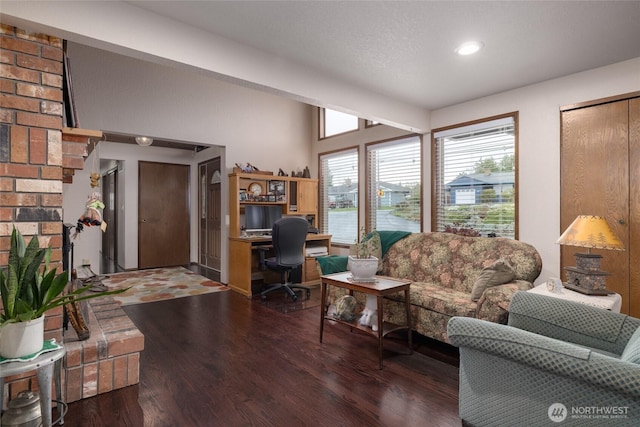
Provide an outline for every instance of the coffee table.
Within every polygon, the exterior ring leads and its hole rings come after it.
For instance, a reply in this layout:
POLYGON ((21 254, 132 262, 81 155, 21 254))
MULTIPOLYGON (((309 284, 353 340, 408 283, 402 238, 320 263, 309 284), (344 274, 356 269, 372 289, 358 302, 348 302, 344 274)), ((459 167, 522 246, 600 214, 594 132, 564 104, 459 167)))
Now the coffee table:
POLYGON ((322 344, 324 324, 325 320, 330 320, 350 327, 352 331, 355 330, 378 337, 379 370, 383 368, 383 338, 389 333, 401 330, 407 330, 409 354, 412 354, 412 339, 410 305, 410 282, 382 276, 374 276, 373 282, 357 282, 353 280, 350 271, 321 276, 321 304, 320 341, 322 344), (378 319, 377 332, 367 326, 359 325, 357 319, 353 321, 347 321, 328 315, 326 301, 328 284, 349 290, 351 296, 354 291, 376 296, 377 301, 378 319), (407 325, 399 325, 383 321, 383 307, 382 298, 386 295, 404 291, 407 325))

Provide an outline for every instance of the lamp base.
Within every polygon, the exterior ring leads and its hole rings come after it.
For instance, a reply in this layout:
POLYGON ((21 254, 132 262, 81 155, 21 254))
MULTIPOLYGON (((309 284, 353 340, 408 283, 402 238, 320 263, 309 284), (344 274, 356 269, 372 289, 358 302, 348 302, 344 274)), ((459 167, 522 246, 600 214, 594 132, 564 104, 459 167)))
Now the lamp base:
POLYGON ((616 293, 606 289, 589 289, 585 288, 569 283, 563 283, 563 286, 568 289, 587 295, 596 296, 604 296, 616 293))

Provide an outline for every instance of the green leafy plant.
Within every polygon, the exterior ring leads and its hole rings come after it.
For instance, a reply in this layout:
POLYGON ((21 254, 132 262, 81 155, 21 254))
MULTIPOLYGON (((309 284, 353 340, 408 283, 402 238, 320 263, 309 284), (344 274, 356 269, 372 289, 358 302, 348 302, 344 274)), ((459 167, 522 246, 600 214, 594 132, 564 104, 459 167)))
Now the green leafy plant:
POLYGON ((374 254, 378 252, 380 240, 379 239, 375 239, 368 235, 363 227, 361 227, 360 232, 360 241, 353 244, 353 248, 352 253, 355 253, 356 258, 365 259, 375 255, 374 254))
POLYGON ((37 236, 33 236, 28 245, 19 230, 14 227, 12 233, 7 270, 0 270, 0 294, 3 306, 3 311, 0 315, 0 326, 8 323, 23 322, 39 318, 48 310, 71 302, 84 300, 123 292, 127 289, 86 293, 92 286, 81 287, 67 294, 62 295, 68 282, 68 275, 66 271, 56 276, 56 269, 50 267, 51 248, 40 249, 37 236), (44 269, 40 268, 44 261, 44 269))

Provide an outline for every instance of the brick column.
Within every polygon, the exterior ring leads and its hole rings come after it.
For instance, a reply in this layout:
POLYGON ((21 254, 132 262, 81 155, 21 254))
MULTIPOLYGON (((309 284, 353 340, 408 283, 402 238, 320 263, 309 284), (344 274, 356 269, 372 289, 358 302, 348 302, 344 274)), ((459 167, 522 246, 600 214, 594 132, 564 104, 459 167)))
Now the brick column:
MULTIPOLYGON (((38 236, 41 247, 52 246, 52 262, 60 262, 62 258, 62 131, 63 93, 63 52, 61 39, 41 34, 34 34, 9 26, 0 24, 0 266, 7 266, 11 232, 14 225, 29 239, 33 234, 38 236)), ((58 308, 47 313, 45 327, 46 338, 55 338, 62 343, 62 309, 58 308)), ((23 377, 10 384, 10 398, 31 384, 32 378, 23 377)))

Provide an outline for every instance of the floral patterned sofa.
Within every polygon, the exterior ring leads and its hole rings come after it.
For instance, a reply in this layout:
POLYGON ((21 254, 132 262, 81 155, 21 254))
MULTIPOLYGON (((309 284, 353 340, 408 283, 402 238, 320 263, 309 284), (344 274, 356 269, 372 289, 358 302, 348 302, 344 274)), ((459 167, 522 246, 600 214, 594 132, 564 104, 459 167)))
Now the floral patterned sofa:
MULTIPOLYGON (((411 233, 392 244, 383 255, 382 270, 377 274, 410 280, 411 309, 413 329, 422 335, 448 343, 447 326, 449 319, 455 316, 471 317, 506 324, 508 319, 508 309, 511 298, 516 291, 530 289, 542 270, 541 258, 535 247, 523 242, 506 238, 470 237, 441 232, 411 233), (515 277, 506 283, 487 287, 475 302, 471 297, 474 286, 480 275, 497 262, 505 261, 512 269, 515 277)), ((404 294, 400 293, 386 298, 384 302, 384 320, 400 324, 405 322, 404 294)), ((338 296, 337 290, 333 288, 330 292, 330 303, 338 296)))

